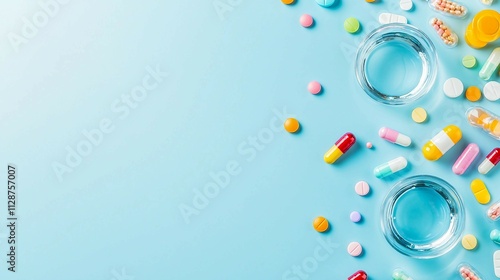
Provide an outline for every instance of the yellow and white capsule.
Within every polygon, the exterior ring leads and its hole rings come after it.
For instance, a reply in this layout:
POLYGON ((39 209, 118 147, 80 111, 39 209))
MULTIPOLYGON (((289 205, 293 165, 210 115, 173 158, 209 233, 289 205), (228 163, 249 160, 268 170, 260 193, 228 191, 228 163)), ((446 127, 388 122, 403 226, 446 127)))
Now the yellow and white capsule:
POLYGON ((435 136, 423 146, 422 151, 423 154, 426 159, 432 161, 438 160, 443 155, 457 143, 462 139, 462 133, 460 128, 454 125, 450 125, 446 127, 435 136))

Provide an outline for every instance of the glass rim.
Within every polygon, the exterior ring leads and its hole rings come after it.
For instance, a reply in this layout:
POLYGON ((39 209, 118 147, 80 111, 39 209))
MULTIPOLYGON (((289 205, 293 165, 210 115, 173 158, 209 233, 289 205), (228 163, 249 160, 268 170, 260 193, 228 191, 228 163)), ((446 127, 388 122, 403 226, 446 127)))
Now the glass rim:
POLYGON ((419 29, 409 24, 397 23, 383 24, 369 33, 360 44, 358 48, 355 60, 355 72, 358 83, 368 96, 374 100, 387 105, 405 105, 414 102, 428 93, 434 84, 437 74, 437 55, 434 45, 429 37, 419 29), (393 95, 385 94, 376 89, 370 82, 366 74, 366 64, 373 51, 389 41, 395 39, 399 39, 414 50, 422 63, 422 72, 418 84, 409 92, 398 95, 393 95))
POLYGON ((418 175, 406 178, 396 183, 391 189, 384 199, 381 210, 381 227, 385 238, 390 245, 399 252, 408 256, 421 259, 426 259, 438 257, 445 254, 455 247, 458 243, 465 226, 465 212, 463 202, 460 196, 454 187, 442 179, 431 175, 418 175), (450 208, 450 217, 448 229, 445 233, 430 242, 426 243, 417 244, 407 240, 399 234, 397 229, 393 222, 393 213, 394 207, 399 198, 403 196, 409 191, 419 187, 430 188, 438 193, 447 203, 450 208))

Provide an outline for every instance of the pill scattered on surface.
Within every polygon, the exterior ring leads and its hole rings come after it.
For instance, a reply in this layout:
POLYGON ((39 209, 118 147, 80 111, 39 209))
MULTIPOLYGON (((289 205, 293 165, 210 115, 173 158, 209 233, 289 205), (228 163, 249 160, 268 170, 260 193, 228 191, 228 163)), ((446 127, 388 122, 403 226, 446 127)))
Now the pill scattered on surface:
POLYGON ((466 234, 462 239, 462 246, 467 250, 473 250, 476 248, 477 244, 477 240, 475 236, 471 234, 466 234))
POLYGON ((373 146, 374 145, 370 142, 367 142, 366 144, 366 148, 371 149, 373 146))
POLYGON ((393 272, 392 276, 393 280, 412 280, 412 278, 401 269, 395 269, 393 272))
POLYGON ((500 278, 500 250, 498 250, 494 252, 493 256, 493 260, 495 276, 498 278, 500 278))
POLYGON ((368 279, 368 275, 363 270, 359 270, 347 278, 347 280, 364 280, 368 279))
POLYGON ((404 23, 406 24, 408 22, 406 17, 400 15, 389 13, 381 13, 379 16, 378 20, 380 24, 397 23, 404 23))
POLYGON ((500 148, 494 148, 486 157, 478 167, 478 172, 485 175, 486 174, 490 172, 492 168, 496 166, 500 161, 500 148))
POLYGON ((465 95, 467 100, 474 102, 478 101, 480 99, 482 95, 481 90, 476 86, 471 86, 467 88, 465 95))
POLYGON ((300 18, 300 23, 303 27, 308 28, 312 26, 314 22, 314 20, 311 15, 307 14, 303 14, 300 18))
POLYGON ((445 45, 449 47, 453 47, 457 45, 458 41, 458 37, 455 32, 454 32, 441 20, 437 18, 432 18, 429 22, 429 23, 434 29, 437 34, 445 45))
POLYGON ((463 57, 462 62, 463 66, 470 69, 471 68, 475 67, 477 63, 477 61, 475 57, 471 55, 467 55, 463 57))
POLYGON ((356 18, 352 17, 348 17, 344 22, 344 29, 348 32, 352 34, 357 32, 358 31, 360 27, 360 23, 359 22, 356 18))
POLYGON ((300 127, 299 121, 294 118, 289 118, 285 121, 284 126, 285 130, 290 133, 294 133, 298 131, 300 127))
POLYGON ((459 175, 463 175, 465 172, 470 166, 479 153, 480 150, 477 144, 473 143, 470 143, 464 150, 454 164, 452 168, 452 170, 455 174, 459 175))
POLYGON ((445 95, 451 98, 456 98, 463 94, 464 89, 464 85, 463 85, 462 81, 457 78, 450 78, 445 81, 445 82, 443 86, 443 91, 445 95))
POLYGON ((316 3, 321 6, 324 7, 328 7, 332 6, 335 2, 335 0, 316 0, 316 3))
POLYGON ((363 196, 367 195, 370 191, 370 187, 368 183, 364 181, 360 181, 355 184, 355 191, 358 195, 363 196))
POLYGON ((281 0, 283 4, 289 5, 294 3, 296 1, 294 0, 281 0))
POLYGON ((439 159, 457 143, 462 139, 462 134, 461 130, 458 126, 454 125, 449 125, 444 128, 430 140, 422 147, 422 152, 425 158, 430 161, 435 161, 439 159))
POLYGON ((313 224, 314 229, 319 232, 325 232, 329 227, 329 223, 327 219, 321 216, 319 216, 314 219, 313 224))
POLYGON ((422 123, 426 121, 427 119, 427 114, 426 110, 420 107, 416 107, 412 112, 412 118, 414 122, 418 123, 422 123))
POLYGON ((360 213, 356 211, 354 211, 350 213, 350 220, 355 223, 359 222, 360 221, 362 217, 360 213))
POLYGON ((482 204, 486 204, 490 202, 491 197, 490 193, 485 184, 482 180, 478 179, 474 179, 471 183, 470 187, 473 194, 478 202, 478 203, 482 204))
POLYGON ((310 93, 315 95, 321 92, 322 88, 321 84, 319 82, 315 81, 311 81, 308 85, 308 90, 310 93))
POLYGON ((410 137, 407 136, 399 132, 392 129, 386 127, 382 127, 379 131, 379 136, 383 139, 384 139, 392 143, 398 144, 398 145, 406 147, 410 146, 412 142, 410 137))
POLYGON ((490 233, 490 239, 495 243, 500 245, 500 230, 496 229, 493 229, 490 233))
POLYGON ((347 250, 349 254, 350 255, 354 257, 360 256, 363 251, 363 249, 360 243, 356 242, 352 242, 348 244, 347 250))
POLYGON ((352 133, 348 132, 338 139, 335 143, 324 155, 324 161, 329 164, 333 164, 354 145, 356 141, 356 138, 352 133))
POLYGON ((486 83, 484 87, 483 88, 483 93, 485 98, 490 101, 495 101, 499 99, 500 99, 500 83, 495 81, 491 81, 487 83, 486 83))
POLYGON ((405 11, 410 11, 413 7, 413 2, 410 0, 400 0, 400 8, 405 11))
POLYGON ((376 167, 375 167, 373 172, 376 177, 379 178, 383 178, 393 174, 402 170, 406 168, 408 164, 406 158, 402 157, 398 157, 388 162, 382 164, 376 167))

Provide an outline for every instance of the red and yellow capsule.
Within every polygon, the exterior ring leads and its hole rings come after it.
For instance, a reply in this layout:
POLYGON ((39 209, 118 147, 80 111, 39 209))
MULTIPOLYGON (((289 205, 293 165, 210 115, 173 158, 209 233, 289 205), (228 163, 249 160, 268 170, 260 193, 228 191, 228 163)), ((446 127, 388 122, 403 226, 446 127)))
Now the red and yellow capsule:
POLYGON ((338 139, 336 143, 325 153, 324 157, 324 161, 329 164, 333 164, 339 158, 352 147, 356 140, 355 136, 352 133, 348 132, 347 133, 343 135, 340 139, 338 139))
POLYGON ((435 136, 423 146, 422 151, 423 154, 426 159, 432 161, 438 160, 443 155, 457 143, 462 139, 462 133, 460 128, 454 125, 450 125, 446 127, 435 136))

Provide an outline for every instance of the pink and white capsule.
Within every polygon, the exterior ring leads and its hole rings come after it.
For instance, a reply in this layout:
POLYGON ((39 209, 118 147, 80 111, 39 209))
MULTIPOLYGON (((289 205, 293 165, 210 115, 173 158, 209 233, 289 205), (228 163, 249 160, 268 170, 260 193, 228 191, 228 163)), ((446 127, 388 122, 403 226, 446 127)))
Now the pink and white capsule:
POLYGON ((379 135, 381 138, 393 143, 406 147, 410 145, 411 145, 411 138, 399 132, 386 127, 382 127, 379 131, 379 135))
POLYGON ((478 169, 479 173, 483 174, 487 174, 490 170, 500 162, 500 148, 494 148, 487 156, 485 160, 479 165, 478 169))
POLYGON ((479 148, 477 144, 472 143, 467 146, 459 157, 454 164, 452 168, 452 170, 455 174, 460 175, 464 174, 479 153, 479 148))

